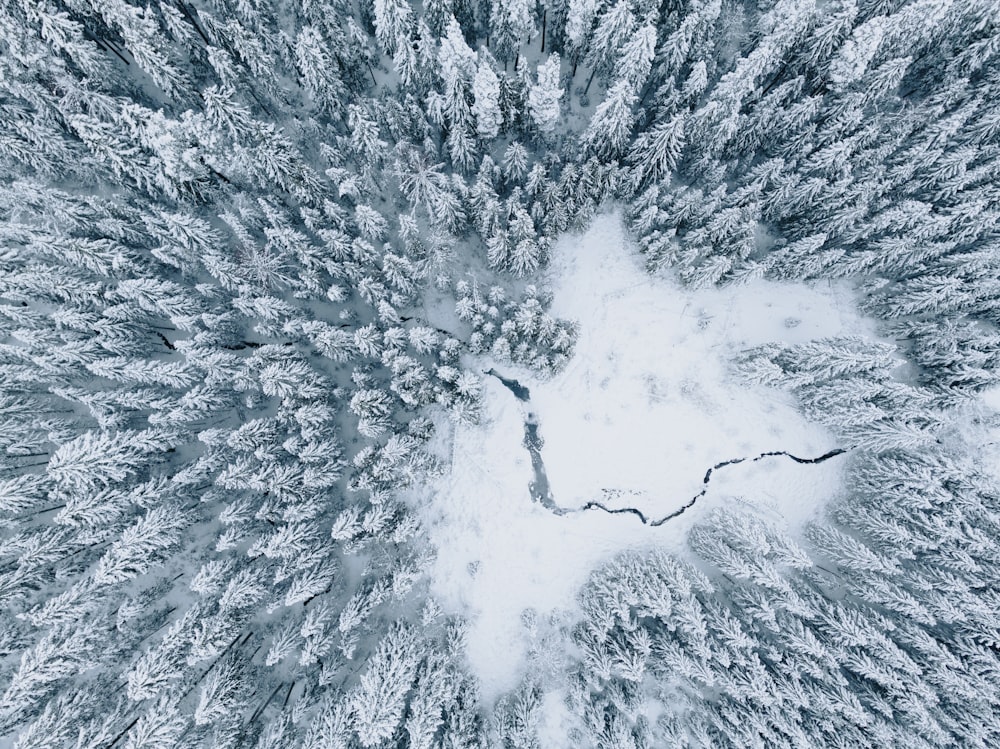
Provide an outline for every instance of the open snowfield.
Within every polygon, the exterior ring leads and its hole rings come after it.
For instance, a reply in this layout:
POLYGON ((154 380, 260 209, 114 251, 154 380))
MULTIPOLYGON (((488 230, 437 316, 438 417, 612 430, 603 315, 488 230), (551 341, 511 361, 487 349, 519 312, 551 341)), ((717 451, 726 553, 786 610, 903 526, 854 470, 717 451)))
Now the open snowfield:
POLYGON ((669 278, 648 276, 617 215, 599 217, 585 234, 567 236, 555 246, 549 273, 555 315, 579 321, 580 331, 575 356, 563 372, 545 382, 518 368, 485 359, 476 365, 515 379, 530 389, 530 402, 522 403, 494 377, 486 377, 484 413, 479 427, 441 425, 441 449, 451 461, 450 472, 427 490, 425 520, 439 552, 432 572, 434 591, 446 607, 469 616, 468 658, 483 683, 483 697, 488 701, 515 685, 525 666, 525 643, 520 613, 530 606, 542 613, 574 607, 574 595, 594 568, 624 548, 657 544, 681 551, 686 530, 712 508, 738 502, 754 507, 775 522, 795 529, 817 511, 839 489, 844 457, 806 466, 781 457, 717 469, 705 496, 681 516, 659 527, 644 526, 634 514, 610 515, 597 510, 559 516, 532 500, 528 487, 534 476, 529 455, 523 444, 525 412, 534 412, 544 444, 541 451, 555 504, 569 509, 594 499, 614 508, 631 506, 656 519, 680 508, 702 489, 705 471, 717 462, 779 449, 810 459, 838 446, 827 430, 805 421, 787 394, 742 383, 728 369, 728 357, 744 347, 770 341, 798 342, 840 334, 874 334, 870 323, 855 312, 851 292, 846 286, 757 282, 740 288, 688 291, 669 278))

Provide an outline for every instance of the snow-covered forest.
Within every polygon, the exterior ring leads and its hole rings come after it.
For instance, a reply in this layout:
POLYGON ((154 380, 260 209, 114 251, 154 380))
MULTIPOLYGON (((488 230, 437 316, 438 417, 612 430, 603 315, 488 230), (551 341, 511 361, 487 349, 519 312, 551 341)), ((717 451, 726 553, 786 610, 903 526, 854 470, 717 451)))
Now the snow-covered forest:
POLYGON ((0 0, 0 747, 18 749, 343 748, 650 749, 657 747, 998 747, 1000 739, 1000 0, 0 0))

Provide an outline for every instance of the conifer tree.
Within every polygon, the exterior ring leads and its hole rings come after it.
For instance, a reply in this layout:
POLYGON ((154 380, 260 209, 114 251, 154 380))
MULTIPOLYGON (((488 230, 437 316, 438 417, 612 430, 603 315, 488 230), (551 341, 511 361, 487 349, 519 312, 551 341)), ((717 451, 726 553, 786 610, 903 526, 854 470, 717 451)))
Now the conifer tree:
MULTIPOLYGON (((997 480, 990 474, 996 417, 982 395, 998 383, 997 32, 995 3, 940 0, 695 0, 657 4, 624 0, 458 0, 278 3, 56 0, 0 4, 0 625, 0 744, 19 747, 542 746, 553 723, 580 746, 996 746, 1000 741, 996 688, 997 480), (580 228, 607 199, 619 202, 647 266, 696 288, 745 281, 744 292, 807 280, 850 289, 878 335, 775 342, 732 353, 736 377, 783 388, 804 417, 829 430, 844 483, 796 540, 714 492, 685 511, 693 531, 670 520, 647 531, 687 533, 689 562, 660 551, 630 551, 592 573, 579 595, 580 621, 558 634, 559 666, 533 649, 524 679, 491 707, 480 701, 462 633, 465 623, 432 603, 426 479, 447 469, 448 421, 474 431, 491 404, 480 373, 508 361, 544 378, 570 364, 577 328, 552 314, 538 285, 559 233, 580 228), (702 515, 705 498, 723 504, 721 513, 702 515)), ((793 444, 767 459, 805 460, 793 444)))
POLYGON ((550 137, 554 132, 560 117, 560 103, 564 90, 559 87, 560 81, 560 59, 558 54, 550 54, 545 62, 538 66, 537 75, 537 82, 528 89, 527 104, 533 123, 543 137, 550 137))
POLYGON ((480 138, 487 141, 491 140, 499 134, 503 124, 503 117, 500 107, 500 81, 493 69, 488 57, 481 53, 472 88, 474 99, 472 110, 475 119, 477 132, 480 138))

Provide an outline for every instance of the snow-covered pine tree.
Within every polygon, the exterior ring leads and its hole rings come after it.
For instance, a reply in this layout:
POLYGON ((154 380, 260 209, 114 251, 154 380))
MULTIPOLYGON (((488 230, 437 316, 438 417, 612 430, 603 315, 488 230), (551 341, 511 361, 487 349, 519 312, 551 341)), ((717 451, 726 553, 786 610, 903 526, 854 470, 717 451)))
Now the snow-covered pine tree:
POLYGON ((527 98, 527 106, 533 123, 543 139, 548 139, 553 136, 560 118, 560 101, 565 91, 560 87, 560 71, 561 67, 560 58, 557 53, 551 53, 543 63, 539 64, 537 72, 537 81, 529 88, 527 98))
POLYGON ((480 57, 473 82, 472 90, 474 99, 472 107, 472 112, 475 118, 477 134, 485 141, 490 141, 498 135, 503 125, 503 116, 500 107, 500 81, 494 70, 492 62, 488 53, 480 52, 480 57))

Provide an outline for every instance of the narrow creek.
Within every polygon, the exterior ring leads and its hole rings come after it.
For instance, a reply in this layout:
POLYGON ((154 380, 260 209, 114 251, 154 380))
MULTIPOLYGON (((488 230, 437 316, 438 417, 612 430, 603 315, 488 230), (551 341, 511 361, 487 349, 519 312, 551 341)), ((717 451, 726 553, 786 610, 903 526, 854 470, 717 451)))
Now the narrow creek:
MULTIPOLYGON (((632 514, 645 525, 653 527, 660 526, 681 515, 696 504, 698 500, 707 494, 714 471, 742 463, 750 463, 782 456, 799 464, 819 464, 848 452, 852 448, 836 448, 814 458, 803 458, 786 451, 767 451, 754 456, 738 457, 719 462, 707 469, 703 479, 703 488, 678 509, 660 518, 653 518, 634 507, 610 508, 598 501, 590 501, 577 508, 562 507, 557 504, 551 490, 541 452, 544 443, 539 431, 539 424, 536 414, 525 407, 524 412, 525 435, 523 443, 529 454, 535 478, 528 484, 531 498, 557 515, 563 515, 594 510, 602 511, 608 514, 632 514)), ((530 404, 530 390, 515 379, 504 377, 491 368, 483 373, 494 377, 522 403, 530 404)))

